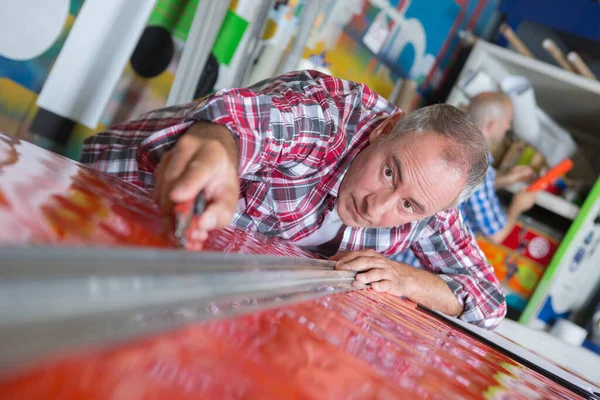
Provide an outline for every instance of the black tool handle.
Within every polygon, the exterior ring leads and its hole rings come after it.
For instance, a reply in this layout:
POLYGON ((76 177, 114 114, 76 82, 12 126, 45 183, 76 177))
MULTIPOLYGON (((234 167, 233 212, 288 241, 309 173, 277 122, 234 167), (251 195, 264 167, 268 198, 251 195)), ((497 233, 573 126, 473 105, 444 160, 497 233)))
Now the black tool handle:
POLYGON ((192 212, 193 217, 194 216, 200 216, 204 211, 206 207, 206 202, 204 194, 204 192, 200 192, 196 199, 192 212))

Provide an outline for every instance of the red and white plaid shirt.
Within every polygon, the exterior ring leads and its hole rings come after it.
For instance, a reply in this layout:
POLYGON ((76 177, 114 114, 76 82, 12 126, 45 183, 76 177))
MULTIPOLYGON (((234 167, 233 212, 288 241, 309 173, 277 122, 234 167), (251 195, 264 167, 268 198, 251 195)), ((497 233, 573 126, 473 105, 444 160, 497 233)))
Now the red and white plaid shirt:
MULTIPOLYGON (((143 188, 154 189, 154 171, 161 158, 194 121, 210 121, 224 125, 233 133, 239 145, 239 175, 241 179, 240 198, 233 224, 242 230, 276 236, 295 241, 308 236, 319 228, 326 214, 334 208, 340 185, 353 159, 368 143, 368 135, 390 115, 401 111, 364 85, 331 77, 312 70, 291 73, 261 82, 249 88, 222 90, 200 101, 150 112, 133 121, 116 126, 87 140, 83 147, 82 161, 143 188)), ((422 220, 389 229, 363 228, 345 228, 339 250, 374 249, 385 256, 394 256, 410 246, 424 268, 439 275, 448 285, 464 309, 461 319, 488 328, 495 326, 505 314, 506 306, 499 282, 470 233, 464 227, 455 208, 422 220)))

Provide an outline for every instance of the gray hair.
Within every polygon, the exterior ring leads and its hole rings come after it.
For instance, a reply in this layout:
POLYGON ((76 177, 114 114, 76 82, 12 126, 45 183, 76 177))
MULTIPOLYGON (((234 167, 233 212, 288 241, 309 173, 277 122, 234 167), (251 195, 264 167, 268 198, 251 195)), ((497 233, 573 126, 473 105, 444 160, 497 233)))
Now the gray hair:
POLYGON ((433 132, 449 140, 449 144, 442 155, 446 161, 456 166, 461 173, 466 174, 466 181, 461 191, 453 203, 448 207, 453 207, 463 202, 479 189, 483 183, 489 166, 489 153, 486 141, 476 123, 470 115, 451 105, 445 104, 436 104, 416 110, 401 118, 389 136, 390 140, 401 135, 433 132))

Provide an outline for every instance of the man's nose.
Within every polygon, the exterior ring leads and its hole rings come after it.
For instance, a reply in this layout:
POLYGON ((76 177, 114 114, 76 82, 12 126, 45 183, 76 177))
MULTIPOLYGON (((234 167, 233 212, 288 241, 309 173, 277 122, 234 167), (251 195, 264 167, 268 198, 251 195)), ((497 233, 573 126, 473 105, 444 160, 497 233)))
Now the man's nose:
POLYGON ((397 201, 397 195, 393 192, 380 192, 375 195, 372 202, 368 205, 369 207, 367 211, 371 218, 376 219, 393 208, 397 201))

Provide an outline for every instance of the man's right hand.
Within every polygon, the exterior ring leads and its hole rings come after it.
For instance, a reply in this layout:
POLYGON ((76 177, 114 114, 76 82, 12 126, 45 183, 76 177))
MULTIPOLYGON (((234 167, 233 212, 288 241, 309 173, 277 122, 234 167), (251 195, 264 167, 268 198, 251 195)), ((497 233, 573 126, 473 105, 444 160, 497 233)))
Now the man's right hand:
POLYGON ((230 223, 237 206, 239 189, 239 179, 237 170, 238 158, 238 146, 229 130, 223 126, 208 122, 198 122, 191 126, 179 139, 174 147, 164 155, 155 172, 156 182, 154 197, 160 207, 162 214, 172 220, 173 204, 181 203, 194 200, 202 190, 207 203, 205 211, 192 228, 191 236, 198 240, 206 240, 209 230, 224 228, 230 223))
POLYGON ((514 195, 509 208, 509 216, 516 218, 523 213, 531 209, 535 205, 537 194, 536 192, 529 192, 525 189, 524 189, 514 195))
POLYGON ((502 189, 512 185, 519 182, 530 183, 535 179, 536 175, 535 170, 531 167, 527 165, 516 165, 504 174, 496 177, 495 185, 497 189, 502 189))

